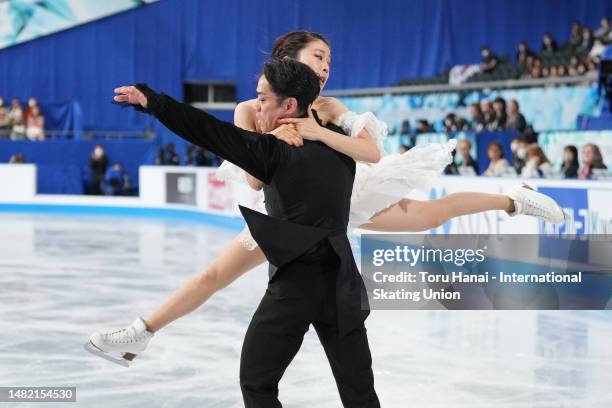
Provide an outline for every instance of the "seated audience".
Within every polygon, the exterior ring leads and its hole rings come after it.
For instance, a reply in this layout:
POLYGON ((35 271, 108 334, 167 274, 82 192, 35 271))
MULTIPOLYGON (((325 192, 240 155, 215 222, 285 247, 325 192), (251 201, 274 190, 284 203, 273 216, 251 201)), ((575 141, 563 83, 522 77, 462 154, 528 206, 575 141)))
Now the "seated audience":
POLYGON ((166 146, 166 149, 160 148, 158 154, 156 161, 156 164, 161 165, 180 165, 180 160, 179 156, 176 151, 175 144, 171 143, 166 146))
POLYGON ((550 33, 545 33, 543 37, 543 41, 541 51, 544 52, 549 53, 553 53, 557 51, 558 50, 558 46, 556 41, 555 41, 550 33))
POLYGON ((11 124, 9 114, 9 110, 4 104, 4 100, 0 96, 0 138, 8 137, 10 133, 11 128, 11 124))
POLYGON ((9 113, 9 118, 11 125, 11 139, 14 140, 25 139, 25 124, 24 119, 23 112, 20 101, 17 99, 13 99, 9 113))
POLYGON ((506 107, 506 103, 504 99, 498 96, 493 103, 493 108, 495 113, 495 117, 493 121, 487 125, 487 129, 491 131, 502 131, 505 129, 507 118, 506 107))
POLYGON ((533 144, 528 145, 526 149, 525 164, 521 172, 521 177, 526 178, 535 178, 550 177, 553 171, 552 165, 538 144, 533 143, 533 144))
POLYGON ((26 121, 26 135, 29 140, 40 141, 45 139, 44 132, 44 122, 45 124, 44 116, 40 112, 40 108, 36 105, 31 108, 29 115, 28 114, 26 121))
POLYGON ((501 144, 497 142, 491 142, 488 147, 487 154, 490 161, 490 164, 486 171, 482 174, 485 176, 492 177, 492 176, 499 177, 505 174, 507 174, 511 167, 508 162, 504 157, 503 149, 501 144))
POLYGON ((216 158, 214 154, 207 150, 199 146, 192 146, 187 147, 187 159, 186 161, 187 165, 196 166, 213 166, 216 162, 216 158))
POLYGON ((578 177, 580 179, 588 179, 593 178, 593 170, 602 169, 607 169, 607 166, 604 164, 600 149, 596 144, 588 143, 583 146, 582 157, 582 167, 579 172, 578 177))
POLYGON ((505 129, 509 131, 518 131, 522 133, 525 129, 527 124, 525 118, 520 111, 518 102, 514 99, 509 101, 508 108, 508 114, 505 129))
POLYGON ((516 51, 515 62, 518 64, 525 66, 527 65, 527 58, 531 56, 532 57, 535 55, 528 47, 525 41, 521 41, 519 44, 517 52, 516 51))
POLYGON ((478 165, 471 155, 472 142, 468 139, 462 139, 459 141, 458 148, 459 162, 457 166, 459 174, 468 175, 479 175, 479 170, 478 165))
POLYGON ((482 131, 485 126, 485 119, 478 103, 472 103, 470 106, 470 122, 469 126, 471 130, 478 131, 482 131))
POLYGON ((563 156, 563 162, 561 168, 561 172, 564 178, 577 178, 578 176, 579 165, 578 158, 578 152, 576 146, 572 145, 568 145, 564 147, 563 156))
POLYGON ((456 132, 460 131, 467 130, 467 122, 462 118, 458 116, 454 113, 450 113, 445 116, 444 122, 444 132, 456 132))
POLYGON ((495 121, 495 112, 491 104, 487 99, 484 99, 480 101, 480 109, 483 115, 484 119, 484 127, 487 128, 495 121))
POLYGON ((129 187, 129 182, 127 173, 125 172, 121 163, 116 163, 108 169, 105 175, 102 185, 103 190, 105 195, 113 196, 124 195, 129 187))
POLYGON ((499 60, 497 56, 491 52, 488 47, 481 47, 481 54, 482 58, 481 69, 484 72, 491 72, 498 66, 499 60))
POLYGON ((415 132, 417 134, 427 133, 432 132, 432 128, 427 120, 423 119, 421 119, 417 121, 417 126, 415 132))
POLYGON ((512 156, 513 162, 513 166, 517 174, 521 174, 521 172, 525 164, 526 150, 527 144, 522 136, 517 136, 512 139, 511 146, 512 156))

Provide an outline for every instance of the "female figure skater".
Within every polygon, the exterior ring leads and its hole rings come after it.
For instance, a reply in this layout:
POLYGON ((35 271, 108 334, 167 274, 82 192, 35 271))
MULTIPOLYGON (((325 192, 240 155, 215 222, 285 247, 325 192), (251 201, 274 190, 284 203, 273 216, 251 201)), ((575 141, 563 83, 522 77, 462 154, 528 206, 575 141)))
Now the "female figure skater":
MULTIPOLYGON (((507 195, 479 193, 455 193, 436 200, 426 201, 403 199, 413 188, 425 188, 430 180, 439 175, 450 160, 455 144, 454 140, 447 143, 418 146, 403 154, 385 155, 382 142, 386 135, 386 125, 379 121, 370 113, 358 115, 350 111, 337 99, 318 96, 312 107, 323 122, 331 122, 343 128, 350 137, 342 136, 322 127, 312 118, 288 119, 272 133, 278 138, 297 146, 301 145, 303 139, 320 141, 356 160, 377 163, 370 166, 358 163, 351 203, 350 226, 382 231, 414 232, 427 230, 442 225, 451 218, 491 210, 503 210, 512 215, 522 214, 535 216, 557 223, 562 222, 563 214, 554 201, 544 195, 523 187, 517 187, 507 195)), ((200 306, 217 291, 222 289, 249 270, 263 263, 266 259, 248 231, 244 230, 225 248, 224 252, 200 273, 182 285, 145 319, 138 318, 127 328, 109 332, 95 332, 85 347, 95 354, 125 366, 139 353, 143 352, 154 333, 173 321, 191 312, 200 306), (120 357, 114 357, 110 353, 119 353, 120 357)), ((322 89, 329 78, 330 50, 328 41, 320 34, 298 31, 283 35, 275 41, 271 57, 276 58, 293 58, 308 65, 318 74, 322 89)), ((257 131, 260 127, 257 113, 260 106, 267 102, 261 94, 257 99, 241 102, 235 110, 235 124, 247 130, 257 131)), ((252 188, 261 189, 263 183, 227 162, 219 170, 219 178, 247 181, 252 188)), ((132 86, 117 89, 116 101, 138 104, 143 95, 132 86)))

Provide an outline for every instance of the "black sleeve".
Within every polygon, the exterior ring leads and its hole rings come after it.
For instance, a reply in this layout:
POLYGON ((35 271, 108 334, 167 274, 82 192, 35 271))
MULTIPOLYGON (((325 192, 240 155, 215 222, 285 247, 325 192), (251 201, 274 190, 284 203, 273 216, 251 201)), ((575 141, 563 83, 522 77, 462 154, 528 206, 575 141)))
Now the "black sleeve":
POLYGON ((267 134, 260 134, 244 130, 226 122, 221 121, 203 111, 186 104, 178 102, 165 94, 159 94, 144 84, 135 84, 136 88, 142 92, 147 97, 147 109, 137 109, 152 114, 170 130, 179 136, 195 145, 208 149, 241 168, 266 184, 270 182, 278 165, 286 156, 288 149, 286 144, 277 140, 274 136, 267 134))

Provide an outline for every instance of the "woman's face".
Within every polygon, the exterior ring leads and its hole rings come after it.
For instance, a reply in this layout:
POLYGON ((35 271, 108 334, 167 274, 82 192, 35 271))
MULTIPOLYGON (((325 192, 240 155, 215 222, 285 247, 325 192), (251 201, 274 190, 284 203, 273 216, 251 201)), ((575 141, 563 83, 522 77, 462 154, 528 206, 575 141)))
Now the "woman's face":
POLYGON ((572 151, 568 149, 564 150, 564 162, 567 163, 571 163, 573 160, 573 156, 574 156, 572 151))
POLYGON ((321 90, 323 89, 330 75, 331 53, 330 48, 322 40, 314 40, 309 43, 299 52, 297 60, 309 66, 319 77, 321 90))
POLYGON ((593 161, 594 155, 593 147, 588 145, 583 148, 583 164, 587 165, 591 165, 593 161))
POLYGON ((496 146, 490 146, 488 149, 488 156, 491 161, 496 161, 501 157, 501 153, 498 147, 496 146))

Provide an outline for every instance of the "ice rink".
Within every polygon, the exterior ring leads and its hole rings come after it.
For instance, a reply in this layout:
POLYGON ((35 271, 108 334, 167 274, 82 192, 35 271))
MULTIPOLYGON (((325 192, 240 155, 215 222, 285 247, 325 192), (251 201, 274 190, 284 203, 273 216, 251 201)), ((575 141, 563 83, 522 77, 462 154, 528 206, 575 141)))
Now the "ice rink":
MULTIPOLYGON (((198 311, 168 326, 156 335, 147 351, 135 359, 132 368, 120 367, 82 350, 91 331, 126 326, 137 316, 146 316, 169 293, 212 260, 238 231, 186 221, 98 216, 0 213, 0 386, 76 386, 78 403, 43 404, 47 406, 109 407, 242 407, 238 381, 239 358, 243 335, 267 283, 266 267, 255 269, 218 294, 198 311)), ((383 407, 470 407, 547 408, 612 406, 612 312, 464 312, 432 311, 406 312, 374 311, 366 322, 373 355, 376 386, 383 407)), ((281 400, 286 407, 341 407, 331 372, 313 329, 280 384, 281 400)), ((17 403, 15 407, 40 406, 40 404, 17 403)))

